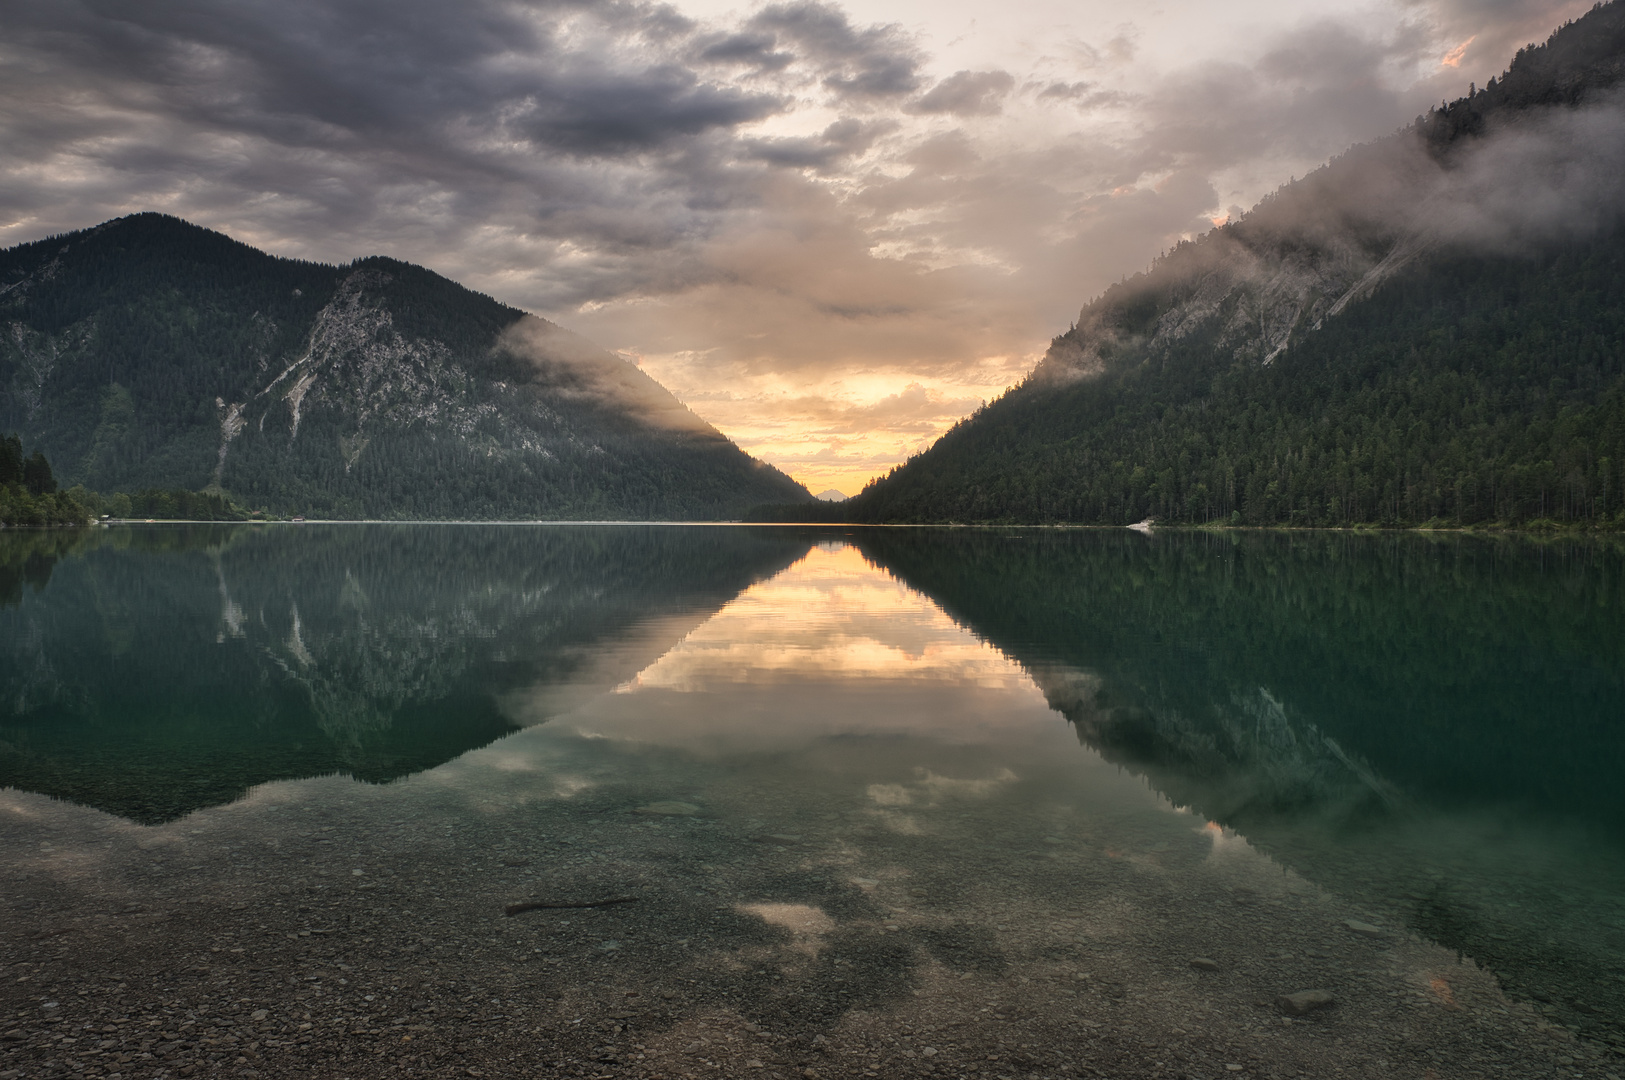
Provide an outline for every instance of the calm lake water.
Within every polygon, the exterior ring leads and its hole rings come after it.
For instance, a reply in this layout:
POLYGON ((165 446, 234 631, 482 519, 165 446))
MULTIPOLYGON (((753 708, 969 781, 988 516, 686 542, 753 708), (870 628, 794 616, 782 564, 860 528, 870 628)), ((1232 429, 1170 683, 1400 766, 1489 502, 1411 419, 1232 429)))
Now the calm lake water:
MULTIPOLYGON (((1439 946, 1495 978, 1510 998, 1605 1049, 1625 1042, 1625 557, 1616 545, 1471 537, 642 526, 158 526, 0 535, 0 820, 7 843, 6 892, 61 888, 117 906, 235 881, 287 903, 288 939, 325 930, 297 897, 366 905, 420 873, 422 894, 440 898, 473 874, 492 882, 489 904, 657 891, 660 867, 697 870, 706 905, 776 928, 785 958, 715 974, 719 996, 743 979, 832 1018, 921 991, 923 964, 971 975, 1028 956, 1088 980, 1090 948, 1107 951, 1146 887, 1211 910, 1198 874, 1229 858, 1223 894, 1266 929, 1311 894, 1361 916, 1354 935, 1439 946), (915 946, 818 990, 796 990, 795 948, 839 932, 849 917, 915 946), (943 914, 985 885, 988 922, 1071 919, 1059 939, 1014 944, 1023 931, 943 914)), ((550 1001, 565 1002, 571 964, 634 964, 656 931, 604 908, 561 922, 550 1001)), ((1298 945, 1255 955, 1235 936, 1178 954, 1232 950, 1219 966, 1277 963, 1255 980, 1290 991, 1334 978, 1334 955, 1298 945)), ((386 978, 434 986, 432 933, 392 958, 386 978)), ((70 939, 52 955, 12 953, 21 970, 76 956, 70 939)), ((313 953, 250 969, 267 977, 315 961, 313 953)), ((125 1070, 161 1061, 129 1044, 125 1070)), ((1189 1073, 1227 1068, 1217 1047, 1189 1073)), ((513 965, 548 953, 504 944, 513 965)), ((700 936, 674 924, 668 936, 688 949, 700 936)), ((630 1068, 627 1047, 599 1057, 630 1068)), ((250 941, 212 948, 253 956, 250 941)))

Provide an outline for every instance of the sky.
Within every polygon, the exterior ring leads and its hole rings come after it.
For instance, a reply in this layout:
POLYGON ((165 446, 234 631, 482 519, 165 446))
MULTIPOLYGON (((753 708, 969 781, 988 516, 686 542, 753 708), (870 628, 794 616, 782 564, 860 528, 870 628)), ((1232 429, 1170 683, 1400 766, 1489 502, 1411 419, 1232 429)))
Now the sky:
POLYGON ((1590 0, 1152 0, 1139 6, 1093 0, 790 0, 782 2, 587 0, 0 0, 0 247, 150 209, 175 214, 280 255, 340 263, 378 253, 420 264, 582 334, 634 361, 737 443, 810 486, 853 494, 1021 378, 1094 294, 1354 143, 1380 137, 1503 70, 1514 51, 1590 8, 1590 0))

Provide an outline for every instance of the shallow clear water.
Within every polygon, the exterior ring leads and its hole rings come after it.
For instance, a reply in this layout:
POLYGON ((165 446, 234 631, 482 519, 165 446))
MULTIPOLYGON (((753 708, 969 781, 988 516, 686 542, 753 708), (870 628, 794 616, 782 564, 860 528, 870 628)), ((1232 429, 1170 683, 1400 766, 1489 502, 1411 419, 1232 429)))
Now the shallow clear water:
MULTIPOLYGON (((922 991, 924 972, 1108 970, 1104 942, 1209 954, 1289 990, 1333 978, 1332 961, 1295 937, 1301 897, 1329 897, 1394 941, 1432 942, 1482 965, 1516 998, 1607 1046, 1625 1017, 1625 556, 1607 545, 1468 538, 626 526, 309 526, 126 528, 71 535, 0 533, 0 778, 8 892, 70 887, 78 898, 256 887, 299 921, 298 894, 338 908, 404 890, 438 898, 481 876, 489 904, 654 891, 680 871, 693 900, 780 936, 736 949, 716 993, 790 997, 833 1018, 922 991), (841 975, 817 993, 794 958, 866 921, 910 945, 863 977, 841 975), (1249 907, 1250 929, 1203 939, 1191 915, 1220 901, 1249 907), (1278 912, 1281 943, 1235 937, 1268 932, 1278 912)), ((634 965, 710 938, 596 908, 558 923, 591 963, 634 965)))

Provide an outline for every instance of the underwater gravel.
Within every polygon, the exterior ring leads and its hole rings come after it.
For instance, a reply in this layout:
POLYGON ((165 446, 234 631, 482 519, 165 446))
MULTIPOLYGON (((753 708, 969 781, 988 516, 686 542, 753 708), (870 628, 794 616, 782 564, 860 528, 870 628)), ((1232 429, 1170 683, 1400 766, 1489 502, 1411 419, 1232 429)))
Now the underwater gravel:
POLYGON ((1225 855, 1189 816, 1054 825, 1037 809, 990 818, 968 807, 920 818, 881 807, 822 803, 761 775, 675 790, 648 775, 488 816, 436 812, 380 821, 375 800, 336 788, 323 805, 235 806, 201 812, 136 844, 127 823, 12 791, 0 823, 5 932, 0 942, 0 1080, 53 1077, 625 1077, 629 1078, 1048 1077, 1618 1077, 1625 1059, 1604 1041, 1584 1040, 1504 995, 1492 973, 1344 903, 1233 840, 1225 855), (505 916, 508 903, 593 901, 628 895, 637 901, 599 909, 546 909, 505 916), (1331 992, 1335 1004, 1287 1016, 1277 999, 1312 988, 1331 992))

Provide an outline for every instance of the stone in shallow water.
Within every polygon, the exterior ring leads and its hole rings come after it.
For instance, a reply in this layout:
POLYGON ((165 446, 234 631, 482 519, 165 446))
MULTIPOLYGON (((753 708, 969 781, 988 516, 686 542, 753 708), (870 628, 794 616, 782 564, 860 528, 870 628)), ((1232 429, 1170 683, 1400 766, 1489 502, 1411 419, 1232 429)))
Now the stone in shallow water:
POLYGON ((1380 938, 1386 936, 1386 932, 1382 928, 1369 923, 1354 919, 1346 919, 1345 926, 1352 932, 1359 935, 1374 938, 1380 938))
POLYGON ((1322 989, 1309 989, 1278 997, 1277 1004, 1282 1011, 1290 1015, 1304 1015, 1316 1010, 1333 1005, 1336 999, 1330 992, 1322 989))
POLYGON ((1190 960, 1190 966, 1199 970, 1208 971, 1218 971, 1220 966, 1216 961, 1206 957, 1195 957, 1190 960))
POLYGON ((701 812, 700 807, 689 803, 674 801, 660 801, 636 808, 636 812, 642 814, 664 816, 694 816, 701 812))

